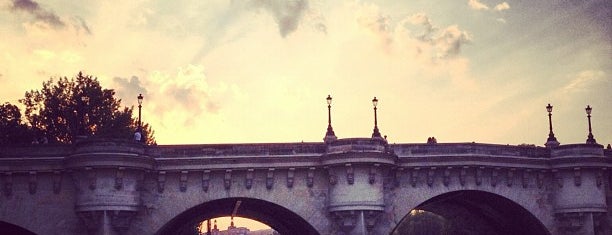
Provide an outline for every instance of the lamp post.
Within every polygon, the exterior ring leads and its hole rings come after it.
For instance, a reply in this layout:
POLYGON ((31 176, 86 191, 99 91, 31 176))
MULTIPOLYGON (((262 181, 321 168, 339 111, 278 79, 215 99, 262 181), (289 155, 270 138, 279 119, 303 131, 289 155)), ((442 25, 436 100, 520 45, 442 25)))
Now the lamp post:
POLYGON ((332 98, 329 94, 328 97, 326 99, 328 106, 328 125, 326 134, 324 138, 324 142, 328 143, 337 139, 331 125, 331 108, 332 98))
POLYGON ((82 117, 82 126, 85 133, 83 133, 83 135, 87 135, 87 122, 88 124, 86 117, 87 119, 87 108, 89 100, 89 98, 88 96, 84 94, 81 98, 82 104, 83 102, 82 117))
POLYGON ((588 122, 588 128, 589 132, 588 137, 586 141, 587 144, 597 144, 595 139, 594 138, 592 133, 591 122, 591 115, 592 109, 588 104, 585 110, 587 114, 588 122))
POLYGON ((372 100, 372 102, 374 110, 374 119, 375 117, 374 124, 375 124, 374 127, 372 135, 372 138, 382 138, 377 125, 377 108, 378 100, 375 96, 372 100))
POLYGON ((549 136, 546 143, 545 144, 546 147, 555 147, 559 145, 559 143, 555 137, 553 132, 552 125, 552 118, 551 120, 552 114, 553 106, 549 104, 546 107, 547 113, 548 111, 549 127, 549 136))
POLYGON ((143 99, 144 97, 143 98, 142 94, 139 94, 137 98, 138 100, 139 115, 138 118, 138 128, 140 132, 142 127, 141 118, 141 111, 143 99))

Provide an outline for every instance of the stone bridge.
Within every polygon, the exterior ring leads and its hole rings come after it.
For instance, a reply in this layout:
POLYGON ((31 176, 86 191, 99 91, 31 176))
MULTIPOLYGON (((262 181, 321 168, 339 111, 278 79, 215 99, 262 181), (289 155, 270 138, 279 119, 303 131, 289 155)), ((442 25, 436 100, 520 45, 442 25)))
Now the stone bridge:
POLYGON ((384 138, 339 139, 318 143, 180 145, 147 146, 134 142, 89 138, 72 145, 37 145, 18 147, 0 147, 0 230, 12 234, 195 234, 194 226, 202 220, 232 214, 253 219, 266 223, 282 234, 390 234, 417 211, 428 211, 467 226, 487 227, 500 234, 610 234, 611 214, 607 203, 612 197, 611 185, 612 151, 597 144, 571 144, 554 147, 517 146, 470 143, 388 144, 384 138))

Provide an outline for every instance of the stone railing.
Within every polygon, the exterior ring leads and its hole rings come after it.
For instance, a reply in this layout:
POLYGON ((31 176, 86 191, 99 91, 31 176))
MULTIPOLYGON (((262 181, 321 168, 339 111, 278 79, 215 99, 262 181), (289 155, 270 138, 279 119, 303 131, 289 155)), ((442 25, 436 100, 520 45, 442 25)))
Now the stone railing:
POLYGON ((588 156, 603 156, 604 154, 602 146, 597 144, 569 144, 567 145, 562 145, 552 149, 552 156, 557 157, 566 157, 579 156, 583 157, 588 156))
POLYGON ((394 144, 390 146, 394 153, 401 157, 437 156, 442 155, 486 155, 509 156, 535 158, 550 158, 550 150, 544 147, 530 146, 523 146, 501 145, 491 144, 469 143, 437 143, 435 144, 394 144))
POLYGON ((374 138, 348 138, 344 139, 339 139, 331 143, 328 148, 327 151, 328 154, 346 153, 351 152, 381 152, 379 153, 387 152, 387 143, 384 139, 374 138))
POLYGON ((256 155, 260 155, 264 156, 269 155, 301 155, 322 154, 326 152, 326 145, 323 143, 274 143, 270 144, 214 144, 192 145, 177 145, 149 146, 146 150, 146 154, 158 158, 164 158, 198 156, 235 156, 256 155))

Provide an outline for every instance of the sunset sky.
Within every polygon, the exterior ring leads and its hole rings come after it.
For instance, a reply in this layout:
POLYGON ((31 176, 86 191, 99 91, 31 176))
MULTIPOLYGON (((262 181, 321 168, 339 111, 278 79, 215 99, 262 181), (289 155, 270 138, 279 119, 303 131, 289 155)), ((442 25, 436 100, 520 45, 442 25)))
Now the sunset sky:
POLYGON ((40 88, 49 77, 73 76, 80 71, 98 77, 104 87, 115 89, 124 106, 135 106, 138 93, 144 96, 143 121, 152 124, 157 142, 163 144, 322 141, 327 125, 326 96, 332 94, 332 123, 338 138, 371 136, 373 124, 372 97, 380 99, 378 112, 380 132, 392 143, 423 143, 432 135, 440 142, 477 142, 507 144, 544 144, 548 135, 547 103, 554 105, 553 120, 555 134, 561 143, 584 143, 587 133, 586 104, 593 106, 593 133, 600 144, 612 143, 612 24, 611 1, 532 1, 490 0, 440 1, 424 0, 402 1, 285 1, 281 0, 189 1, 142 0, 124 1, 0 0, 0 102, 17 103, 27 90, 40 88))

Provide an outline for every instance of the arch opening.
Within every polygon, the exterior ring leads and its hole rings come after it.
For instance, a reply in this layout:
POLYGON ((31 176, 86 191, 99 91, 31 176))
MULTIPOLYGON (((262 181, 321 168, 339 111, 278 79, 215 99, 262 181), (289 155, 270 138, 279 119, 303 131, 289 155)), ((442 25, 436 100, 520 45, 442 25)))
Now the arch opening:
POLYGON ((242 217, 258 221, 269 226, 280 234, 301 234, 318 235, 319 233, 305 220, 295 213, 279 205, 259 199, 247 198, 226 198, 206 202, 191 208, 180 214, 165 224, 156 234, 159 235, 190 235, 197 234, 198 227, 203 221, 220 217, 229 216, 242 217))
POLYGON ((516 234, 527 235, 539 235, 543 234, 550 235, 550 233, 542 223, 532 214, 520 205, 504 197, 491 193, 473 190, 465 190, 443 194, 430 199, 416 207, 402 219, 391 234, 395 235, 404 234, 426 234, 435 235, 439 234, 478 235, 482 234, 493 235, 512 235, 516 234))
POLYGON ((1 230, 2 234, 21 235, 36 235, 36 234, 22 227, 9 223, 1 221, 0 222, 0 232, 1 230))

